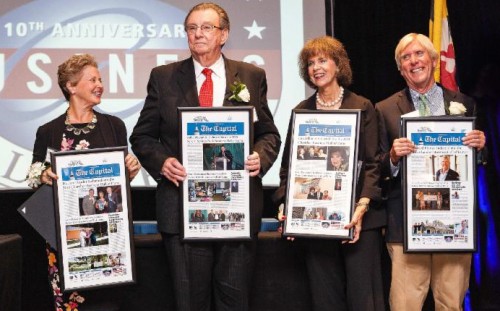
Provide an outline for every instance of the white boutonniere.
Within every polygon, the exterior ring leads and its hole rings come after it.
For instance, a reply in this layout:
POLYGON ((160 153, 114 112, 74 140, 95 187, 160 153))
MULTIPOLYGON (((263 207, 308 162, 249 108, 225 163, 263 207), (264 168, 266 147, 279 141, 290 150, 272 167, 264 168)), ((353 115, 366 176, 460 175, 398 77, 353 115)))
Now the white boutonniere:
POLYGON ((29 168, 27 173, 26 180, 28 182, 28 186, 32 188, 36 188, 42 184, 41 180, 41 176, 44 170, 46 170, 51 165, 47 162, 44 163, 40 162, 36 162, 32 164, 31 164, 29 168))
POLYGON ((463 104, 458 102, 451 101, 450 104, 449 109, 450 115, 464 115, 467 110, 463 104))
POLYGON ((235 81, 230 86, 230 90, 232 94, 229 98, 229 100, 235 100, 239 102, 249 103, 250 99, 250 94, 246 85, 243 83, 239 81, 235 81))

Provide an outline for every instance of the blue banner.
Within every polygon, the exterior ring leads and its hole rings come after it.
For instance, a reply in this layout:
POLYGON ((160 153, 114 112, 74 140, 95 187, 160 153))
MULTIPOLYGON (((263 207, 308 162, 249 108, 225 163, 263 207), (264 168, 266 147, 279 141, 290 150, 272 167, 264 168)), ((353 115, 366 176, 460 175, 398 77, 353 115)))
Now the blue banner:
POLYGON ((340 137, 351 137, 352 126, 346 125, 330 125, 308 124, 299 124, 299 136, 317 136, 340 137))
POLYGON ((244 135, 244 122, 205 122, 199 123, 193 122, 195 123, 187 123, 187 135, 244 135))
POLYGON ((455 145, 463 145, 462 140, 466 133, 411 133, 411 140, 414 144, 419 145, 433 146, 448 145, 446 146, 455 145))
POLYGON ((111 164, 91 166, 82 166, 68 167, 62 168, 62 177, 61 175, 63 181, 93 179, 97 178, 116 177, 120 176, 120 169, 119 164, 115 163, 116 164, 111 164))

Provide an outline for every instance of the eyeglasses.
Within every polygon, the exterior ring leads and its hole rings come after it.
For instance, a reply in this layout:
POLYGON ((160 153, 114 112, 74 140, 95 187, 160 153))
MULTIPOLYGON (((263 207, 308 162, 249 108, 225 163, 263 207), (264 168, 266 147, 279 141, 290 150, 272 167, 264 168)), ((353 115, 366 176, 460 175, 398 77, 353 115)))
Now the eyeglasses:
POLYGON ((198 28, 200 28, 202 32, 202 33, 206 34, 210 33, 215 29, 222 29, 224 28, 208 24, 204 24, 200 26, 192 24, 193 25, 188 25, 186 26, 185 31, 189 34, 195 34, 198 28))

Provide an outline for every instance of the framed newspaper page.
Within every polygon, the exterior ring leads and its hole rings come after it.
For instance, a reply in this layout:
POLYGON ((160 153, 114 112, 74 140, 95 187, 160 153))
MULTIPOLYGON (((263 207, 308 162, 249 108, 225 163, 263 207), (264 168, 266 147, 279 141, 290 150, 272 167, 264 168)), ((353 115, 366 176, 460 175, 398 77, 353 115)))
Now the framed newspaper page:
POLYGON ((442 116, 444 117, 402 118, 402 137, 408 137, 417 147, 417 151, 403 158, 402 166, 402 183, 404 207, 404 252, 471 252, 476 250, 476 164, 476 149, 463 145, 462 139, 466 134, 474 129, 475 117, 458 117, 442 116))
POLYGON ((189 107, 179 107, 180 126, 181 160, 187 172, 187 177, 181 185, 182 209, 182 236, 184 241, 250 239, 250 177, 244 166, 245 159, 251 153, 253 138, 253 106, 244 107, 225 107, 211 108, 189 107))
POLYGON ((358 167, 358 153, 360 117, 360 110, 345 110, 330 111, 293 110, 291 124, 290 156, 288 174, 288 180, 285 204, 285 211, 286 219, 284 223, 283 232, 285 236, 317 237, 325 238, 352 239, 352 231, 344 228, 351 220, 354 209, 358 167))
POLYGON ((63 290, 67 291, 132 283, 136 282, 132 233, 132 215, 128 172, 125 166, 125 157, 127 153, 127 147, 107 148, 70 151, 52 153, 51 158, 52 169, 59 177, 54 183, 54 197, 60 269, 60 279, 63 290))

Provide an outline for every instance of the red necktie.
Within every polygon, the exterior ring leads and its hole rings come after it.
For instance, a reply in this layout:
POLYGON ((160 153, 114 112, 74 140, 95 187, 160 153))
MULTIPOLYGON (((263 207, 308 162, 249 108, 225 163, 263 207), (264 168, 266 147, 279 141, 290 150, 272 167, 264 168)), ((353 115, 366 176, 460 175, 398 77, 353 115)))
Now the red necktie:
POLYGON ((205 81, 203 83, 200 90, 199 97, 200 106, 203 107, 212 107, 213 97, 213 82, 211 78, 212 70, 208 68, 204 68, 202 72, 206 77, 205 81))

